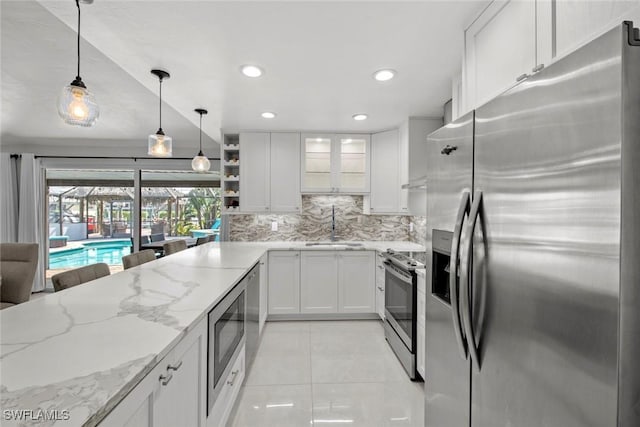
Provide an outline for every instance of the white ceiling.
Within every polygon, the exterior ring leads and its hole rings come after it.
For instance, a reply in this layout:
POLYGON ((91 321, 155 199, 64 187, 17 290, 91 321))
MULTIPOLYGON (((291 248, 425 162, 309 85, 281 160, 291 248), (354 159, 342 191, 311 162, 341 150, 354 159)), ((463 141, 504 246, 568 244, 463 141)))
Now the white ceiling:
POLYGON ((410 116, 442 116, 442 106, 451 96, 451 78, 460 72, 464 28, 487 5, 487 1, 358 2, 147 1, 95 0, 92 5, 82 5, 82 52, 82 77, 99 101, 102 111, 98 124, 89 130, 64 125, 57 116, 54 103, 60 89, 75 77, 75 46, 76 12, 74 0, 2 1, 2 136, 16 139, 53 138, 52 143, 71 144, 68 140, 83 141, 90 139, 139 141, 157 129, 157 80, 148 70, 162 67, 172 74, 163 86, 163 98, 170 107, 163 108, 163 128, 183 147, 197 147, 197 115, 192 110, 198 106, 209 109, 203 125, 206 134, 219 141, 219 128, 231 129, 373 131, 395 126, 410 116), (372 80, 372 72, 389 66, 399 71, 395 80, 382 84, 372 80), (239 67, 249 62, 265 68, 265 76, 250 80, 240 74, 239 67), (369 121, 355 122, 350 116, 363 111, 369 114, 369 121), (277 118, 269 121, 259 117, 262 111, 277 111, 277 118))

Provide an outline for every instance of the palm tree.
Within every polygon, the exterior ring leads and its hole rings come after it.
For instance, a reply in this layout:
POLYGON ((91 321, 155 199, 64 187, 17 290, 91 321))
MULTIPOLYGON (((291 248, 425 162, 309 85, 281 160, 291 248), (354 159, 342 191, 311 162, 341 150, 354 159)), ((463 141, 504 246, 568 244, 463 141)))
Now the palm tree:
POLYGON ((190 214, 196 216, 198 224, 201 229, 209 228, 219 215, 221 202, 220 193, 220 189, 208 188, 192 188, 187 195, 188 199, 185 209, 185 211, 189 211, 190 214))

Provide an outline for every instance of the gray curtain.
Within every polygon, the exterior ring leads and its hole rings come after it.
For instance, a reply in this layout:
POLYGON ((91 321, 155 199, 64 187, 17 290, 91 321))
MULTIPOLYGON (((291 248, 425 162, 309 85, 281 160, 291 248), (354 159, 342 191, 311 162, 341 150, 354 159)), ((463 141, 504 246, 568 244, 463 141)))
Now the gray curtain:
POLYGON ((17 171, 17 163, 15 158, 11 158, 9 153, 0 153, 0 242, 12 243, 17 242, 18 228, 18 194, 17 171))

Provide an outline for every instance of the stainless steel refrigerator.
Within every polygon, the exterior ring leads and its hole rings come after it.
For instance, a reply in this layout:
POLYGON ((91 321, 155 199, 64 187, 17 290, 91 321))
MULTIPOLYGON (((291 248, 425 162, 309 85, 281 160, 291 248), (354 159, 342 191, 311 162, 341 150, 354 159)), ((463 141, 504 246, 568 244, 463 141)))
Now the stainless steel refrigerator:
POLYGON ((426 427, 640 427, 640 35, 631 23, 625 23, 522 82, 490 102, 428 136, 427 184, 428 274, 426 311, 425 420, 426 427))

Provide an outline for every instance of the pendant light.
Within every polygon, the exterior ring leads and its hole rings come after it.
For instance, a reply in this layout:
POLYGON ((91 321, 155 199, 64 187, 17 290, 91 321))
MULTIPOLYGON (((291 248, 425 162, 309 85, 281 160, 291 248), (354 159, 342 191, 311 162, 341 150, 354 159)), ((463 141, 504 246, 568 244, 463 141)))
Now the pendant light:
POLYGON ((194 171, 199 172, 207 172, 210 168, 210 162, 207 157, 203 155, 202 148, 202 116, 208 113, 208 110, 198 108, 193 111, 197 112, 200 116, 200 124, 199 147, 199 151, 197 155, 193 158, 192 163, 192 167, 194 171))
MULTIPOLYGON (((58 113, 65 123, 78 126, 89 127, 94 125, 99 116, 99 107, 93 94, 88 91, 80 76, 80 11, 79 0, 75 0, 78 12, 77 52, 77 76, 71 83, 63 88, 58 100, 58 113)), ((83 3, 91 3, 90 1, 84 0, 83 3)))
POLYGON ((164 134, 162 127, 162 85, 163 79, 171 77, 169 73, 163 70, 154 69, 150 72, 159 78, 159 129, 155 134, 149 135, 148 142, 148 154, 155 157, 172 157, 172 138, 164 134))

